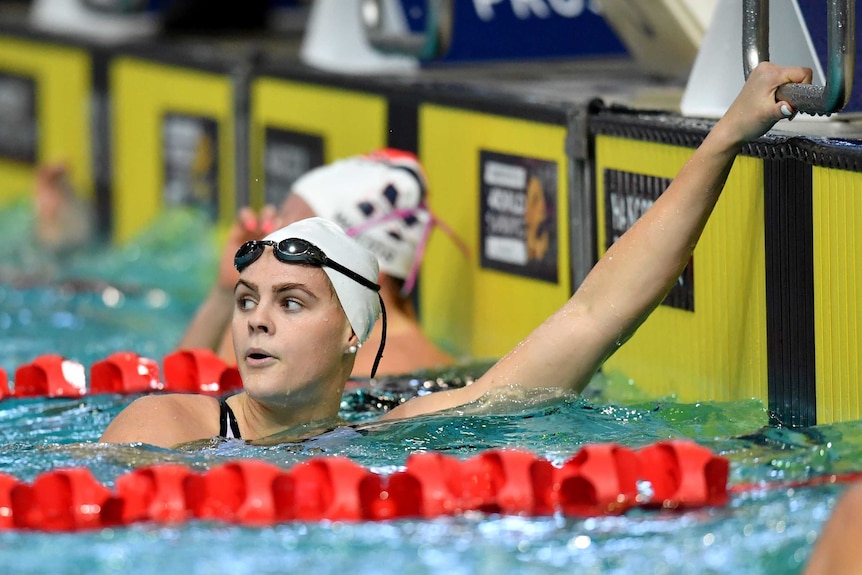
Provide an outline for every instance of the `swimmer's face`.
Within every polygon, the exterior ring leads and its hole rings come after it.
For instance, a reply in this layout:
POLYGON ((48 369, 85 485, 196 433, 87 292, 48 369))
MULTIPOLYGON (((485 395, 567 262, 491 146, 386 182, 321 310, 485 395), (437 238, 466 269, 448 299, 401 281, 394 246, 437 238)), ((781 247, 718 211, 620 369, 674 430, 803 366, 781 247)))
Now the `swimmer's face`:
MULTIPOLYGON (((353 356, 346 353, 347 348, 357 340, 325 272, 319 267, 281 263, 273 255, 270 247, 259 258, 242 271, 235 289, 232 335, 239 370, 248 394, 266 405, 307 409, 338 409, 344 384, 352 368, 353 356)), ((315 417, 328 417, 336 414, 328 412, 323 414, 308 414, 315 417)))

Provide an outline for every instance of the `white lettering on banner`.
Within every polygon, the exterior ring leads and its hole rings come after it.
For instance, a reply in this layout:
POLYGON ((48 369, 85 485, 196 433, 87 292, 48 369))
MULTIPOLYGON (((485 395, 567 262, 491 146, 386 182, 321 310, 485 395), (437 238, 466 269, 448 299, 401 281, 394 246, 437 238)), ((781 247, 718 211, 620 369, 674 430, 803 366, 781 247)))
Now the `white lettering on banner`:
POLYGON ((488 161, 485 165, 483 176, 484 183, 491 186, 500 186, 509 188, 522 189, 526 188, 527 175, 527 171, 524 167, 492 161, 488 161))
POLYGON ((490 235, 503 235, 515 238, 524 238, 524 224, 523 217, 501 214, 497 214, 485 213, 486 233, 490 235))
POLYGON ((610 199, 612 215, 613 229, 620 234, 632 226, 653 204, 654 200, 648 198, 628 196, 616 193, 610 193, 610 199))
POLYGON ((522 20, 530 18, 531 13, 541 18, 547 18, 551 16, 551 12, 547 5, 544 4, 543 0, 511 0, 512 8, 517 17, 522 20))
POLYGON ((490 259, 510 264, 524 266, 527 262, 527 256, 526 247, 523 241, 508 237, 502 237, 488 236, 485 240, 485 254, 490 259))
POLYGON ((512 190, 494 187, 489 190, 487 201, 487 206, 498 212, 520 216, 523 216, 525 212, 525 194, 519 191, 512 190))
POLYGON ((273 144, 267 147, 265 151, 265 163, 267 174, 274 177, 279 177, 287 180, 294 181, 303 174, 310 170, 309 159, 309 155, 307 151, 298 146, 273 144))
POLYGON ((585 8, 585 0, 547 0, 554 12, 561 16, 569 18, 573 18, 581 15, 585 8))
POLYGON ((176 117, 172 117, 165 126, 164 137, 167 145, 165 151, 169 163, 173 165, 191 165, 194 161, 197 150, 197 146, 204 134, 202 126, 196 119, 176 117))
POLYGON ((611 193, 609 197, 610 200, 613 226, 613 230, 624 230, 628 227, 625 215, 625 196, 615 193, 611 193))
MULTIPOLYGON (((535 16, 541 18, 549 18, 554 14, 566 18, 574 18, 580 16, 586 9, 597 14, 601 13, 599 3, 595 0, 509 0, 512 11, 517 18, 525 20, 535 16)), ((473 0, 474 9, 478 17, 483 21, 491 21, 496 17, 495 6, 505 0, 473 0)))
POLYGON ((26 116, 29 110, 27 85, 25 83, 12 80, 0 81, 0 118, 6 121, 26 116))
POLYGON ((478 17, 484 21, 489 21, 495 18, 494 5, 499 3, 504 0, 473 0, 474 8, 478 17))

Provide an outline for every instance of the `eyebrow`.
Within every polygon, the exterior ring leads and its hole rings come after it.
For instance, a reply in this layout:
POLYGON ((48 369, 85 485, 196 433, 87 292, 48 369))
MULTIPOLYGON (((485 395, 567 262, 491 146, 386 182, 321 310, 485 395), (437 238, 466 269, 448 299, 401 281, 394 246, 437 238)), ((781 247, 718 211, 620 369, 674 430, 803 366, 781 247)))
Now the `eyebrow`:
MULTIPOLYGON (((277 294, 287 291, 296 290, 302 291, 315 299, 319 299, 317 295, 305 283, 297 282, 285 282, 287 283, 275 284, 272 288, 272 293, 277 294)), ((243 279, 239 279, 236 284, 234 290, 234 294, 242 286, 258 294, 260 290, 258 285, 243 279)))
POLYGON ((241 287, 243 286, 250 290, 255 292, 259 291, 257 285, 251 282, 241 279, 236 282, 234 289, 234 293, 241 287))

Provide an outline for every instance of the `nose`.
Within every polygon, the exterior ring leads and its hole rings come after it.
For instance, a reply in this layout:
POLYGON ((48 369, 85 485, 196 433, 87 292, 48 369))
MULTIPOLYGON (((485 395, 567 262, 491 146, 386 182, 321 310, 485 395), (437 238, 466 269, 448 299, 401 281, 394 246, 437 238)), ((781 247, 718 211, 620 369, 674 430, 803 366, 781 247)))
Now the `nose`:
POLYGON ((248 326, 248 332, 250 336, 256 333, 270 334, 274 333, 274 324, 271 320, 269 314, 266 310, 265 306, 259 305, 247 316, 248 326))

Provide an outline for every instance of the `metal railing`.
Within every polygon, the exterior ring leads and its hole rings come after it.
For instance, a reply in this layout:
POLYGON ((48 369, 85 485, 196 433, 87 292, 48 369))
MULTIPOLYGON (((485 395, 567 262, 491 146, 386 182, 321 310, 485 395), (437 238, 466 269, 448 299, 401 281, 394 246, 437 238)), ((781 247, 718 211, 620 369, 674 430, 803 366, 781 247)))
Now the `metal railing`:
MULTIPOLYGON (((841 110, 848 102, 852 88, 855 69, 855 0, 826 0, 828 28, 828 62, 825 85, 821 86, 806 84, 789 83, 780 87, 777 93, 777 99, 789 102, 796 110, 813 114, 827 115, 841 110)), ((743 0, 743 63, 746 79, 760 62, 769 60, 769 0, 743 0)))
POLYGON ((378 51, 411 56, 426 60, 444 56, 451 45, 453 16, 453 0, 425 0, 425 26, 421 33, 399 30, 393 30, 387 24, 387 10, 400 9, 400 6, 393 6, 392 2, 398 3, 398 0, 363 0, 360 4, 360 21, 370 44, 378 51))

